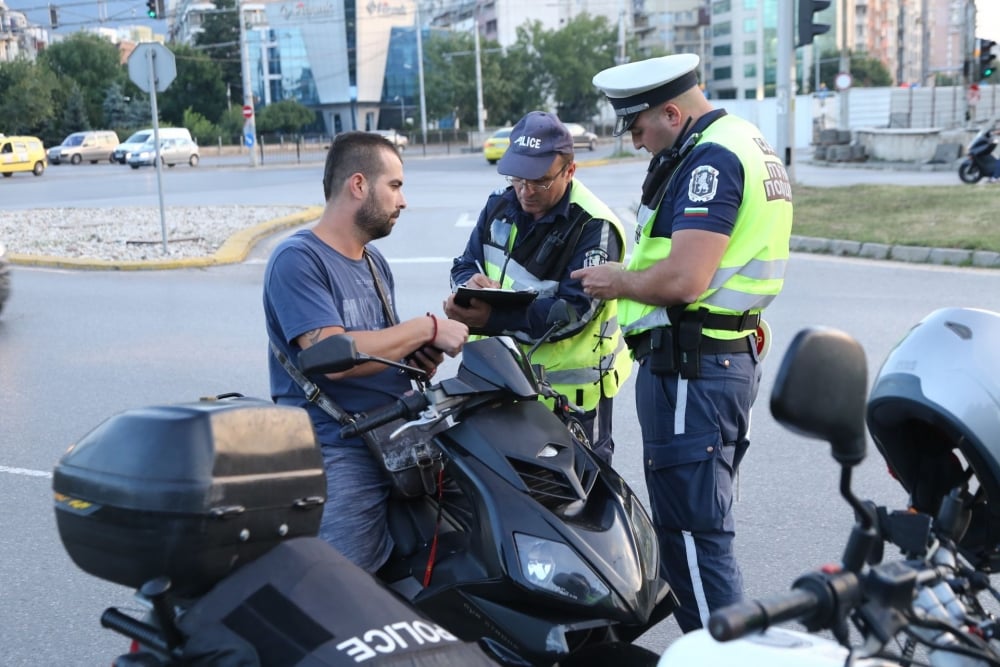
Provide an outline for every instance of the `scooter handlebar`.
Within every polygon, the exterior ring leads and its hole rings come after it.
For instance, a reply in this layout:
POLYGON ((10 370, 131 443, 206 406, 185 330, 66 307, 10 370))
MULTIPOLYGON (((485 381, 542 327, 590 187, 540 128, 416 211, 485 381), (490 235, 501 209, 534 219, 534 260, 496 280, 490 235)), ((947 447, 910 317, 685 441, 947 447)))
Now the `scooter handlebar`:
POLYGON ((718 641, 730 641, 786 621, 796 620, 813 614, 820 601, 817 595, 811 591, 797 588, 783 594, 760 600, 746 601, 727 606, 712 613, 708 621, 708 628, 712 637, 718 641))
POLYGON ((368 413, 363 413, 354 417, 352 422, 343 426, 340 431, 340 437, 345 438, 354 437, 395 420, 403 418, 415 418, 428 404, 428 400, 422 393, 412 390, 407 392, 394 402, 368 413))

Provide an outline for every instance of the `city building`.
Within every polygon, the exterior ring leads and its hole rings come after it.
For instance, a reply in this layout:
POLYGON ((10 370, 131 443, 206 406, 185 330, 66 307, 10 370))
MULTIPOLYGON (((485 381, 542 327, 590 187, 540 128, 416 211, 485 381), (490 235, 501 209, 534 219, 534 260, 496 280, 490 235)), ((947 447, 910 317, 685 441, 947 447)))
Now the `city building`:
POLYGON ((0 62, 7 62, 22 58, 34 60, 48 41, 48 32, 40 27, 31 26, 25 14, 21 12, 10 10, 4 2, 0 0, 0 62))

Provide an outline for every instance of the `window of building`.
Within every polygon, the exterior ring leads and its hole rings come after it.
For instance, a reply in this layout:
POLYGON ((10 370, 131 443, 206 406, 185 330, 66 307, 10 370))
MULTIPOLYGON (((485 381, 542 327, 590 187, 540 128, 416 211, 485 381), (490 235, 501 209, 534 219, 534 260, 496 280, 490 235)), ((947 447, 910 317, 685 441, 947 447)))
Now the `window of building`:
POLYGON ((743 71, 744 77, 748 78, 752 78, 756 77, 757 68, 755 63, 744 64, 743 71))
POLYGON ((745 10, 756 10, 758 5, 757 0, 744 0, 743 5, 745 10))
POLYGON ((756 40, 747 40, 743 42, 743 55, 755 55, 757 52, 757 44, 756 40))
POLYGON ((713 15, 718 14, 726 13, 732 10, 731 4, 731 0, 716 0, 712 5, 712 11, 713 15))
POLYGON ((745 89, 743 95, 745 99, 757 99, 757 91, 754 87, 750 89, 745 89))
POLYGON ((757 31, 757 22, 756 17, 750 17, 744 19, 743 24, 743 32, 746 34, 755 34, 757 31))
POLYGON ((732 78, 732 68, 728 66, 713 68, 713 79, 716 81, 727 80, 732 78))
POLYGON ((712 24, 712 37, 718 37, 727 36, 731 34, 732 31, 731 22, 727 21, 716 23, 712 24))
POLYGON ((715 56, 728 56, 732 55, 732 47, 731 43, 725 43, 723 44, 717 44, 713 46, 712 53, 715 56))

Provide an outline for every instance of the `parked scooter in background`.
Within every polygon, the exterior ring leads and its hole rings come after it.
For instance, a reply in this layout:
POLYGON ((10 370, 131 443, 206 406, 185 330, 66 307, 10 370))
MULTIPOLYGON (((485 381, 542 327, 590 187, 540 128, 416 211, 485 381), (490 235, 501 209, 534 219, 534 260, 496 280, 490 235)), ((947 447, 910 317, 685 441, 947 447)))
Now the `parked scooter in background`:
POLYGON ((989 579, 1000 561, 1000 313, 951 307, 930 313, 901 340, 882 366, 866 403, 867 373, 863 348, 846 334, 830 329, 806 329, 792 341, 775 381, 770 407, 777 421, 799 434, 828 440, 841 467, 840 490, 857 518, 840 562, 800 576, 787 593, 736 604, 711 614, 707 629, 685 635, 666 651, 658 667, 911 667, 983 667, 1000 665, 1000 620, 992 612, 1000 595, 989 579), (866 425, 893 475, 910 494, 908 509, 893 511, 856 497, 851 488, 851 469, 864 458, 866 425), (772 627, 788 621, 802 622, 808 633, 772 627), (882 560, 886 543, 898 556, 882 560))
POLYGON ((983 128, 973 139, 968 146, 966 158, 960 164, 958 172, 961 180, 966 183, 975 184, 983 178, 992 178, 997 160, 993 153, 997 146, 996 129, 994 119, 983 128))

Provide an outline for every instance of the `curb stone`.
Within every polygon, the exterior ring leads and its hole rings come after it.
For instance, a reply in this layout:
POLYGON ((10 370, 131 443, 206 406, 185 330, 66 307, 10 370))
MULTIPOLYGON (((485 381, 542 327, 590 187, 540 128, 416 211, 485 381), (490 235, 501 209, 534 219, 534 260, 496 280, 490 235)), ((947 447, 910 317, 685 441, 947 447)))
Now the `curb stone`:
POLYGON ((838 256, 849 256, 914 263, 924 263, 954 266, 974 266, 978 268, 1000 268, 1000 253, 992 251, 976 251, 957 249, 896 245, 868 242, 864 243, 851 241, 799 236, 793 235, 790 242, 790 251, 814 254, 828 254, 838 256))

